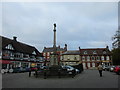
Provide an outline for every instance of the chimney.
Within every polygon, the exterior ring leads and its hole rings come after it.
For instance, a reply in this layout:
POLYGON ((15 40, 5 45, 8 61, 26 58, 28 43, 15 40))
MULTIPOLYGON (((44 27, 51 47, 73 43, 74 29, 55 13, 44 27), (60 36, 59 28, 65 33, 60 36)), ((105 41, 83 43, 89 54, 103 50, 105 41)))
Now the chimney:
POLYGON ((79 45, 79 51, 81 49, 79 45))
POLYGON ((60 45, 57 47, 60 48, 60 45))
POLYGON ((106 46, 106 49, 109 49, 109 46, 106 46))
POLYGON ((65 44, 65 48, 64 46, 65 51, 67 51, 67 44, 65 44))
POLYGON ((15 36, 13 36, 13 40, 16 41, 17 41, 17 37, 15 36))
POLYGON ((46 49, 46 47, 43 48, 46 49))

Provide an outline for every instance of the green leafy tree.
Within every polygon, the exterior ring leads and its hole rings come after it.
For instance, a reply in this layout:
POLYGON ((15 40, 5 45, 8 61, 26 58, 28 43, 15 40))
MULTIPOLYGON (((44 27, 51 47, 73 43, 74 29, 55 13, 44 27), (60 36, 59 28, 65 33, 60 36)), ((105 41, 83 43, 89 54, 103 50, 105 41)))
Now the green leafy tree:
POLYGON ((112 52, 112 57, 113 65, 120 65, 120 48, 116 48, 118 49, 113 49, 112 52))

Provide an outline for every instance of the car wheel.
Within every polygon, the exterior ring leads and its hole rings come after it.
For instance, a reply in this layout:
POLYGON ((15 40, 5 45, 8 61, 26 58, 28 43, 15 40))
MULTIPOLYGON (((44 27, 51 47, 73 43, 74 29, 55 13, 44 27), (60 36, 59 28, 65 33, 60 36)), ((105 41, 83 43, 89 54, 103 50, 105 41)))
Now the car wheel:
POLYGON ((9 72, 12 73, 13 73, 13 69, 9 69, 9 72))
POLYGON ((118 75, 120 75, 120 71, 119 70, 118 75))
POLYGON ((2 74, 6 72, 5 71, 3 68, 1 71, 2 74))
POLYGON ((119 75, 119 72, 116 72, 117 75, 119 75))
POLYGON ((5 69, 5 73, 8 73, 8 69, 5 69))

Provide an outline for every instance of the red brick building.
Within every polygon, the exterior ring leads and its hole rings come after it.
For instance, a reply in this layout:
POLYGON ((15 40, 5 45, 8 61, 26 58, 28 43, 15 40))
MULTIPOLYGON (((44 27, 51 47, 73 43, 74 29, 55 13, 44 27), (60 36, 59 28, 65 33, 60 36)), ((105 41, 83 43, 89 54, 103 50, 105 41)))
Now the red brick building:
POLYGON ((112 62, 112 60, 111 53, 108 46, 105 48, 96 48, 82 49, 79 48, 80 52, 80 60, 82 61, 83 65, 84 68, 87 69, 97 67, 98 63, 102 63, 102 65, 108 65, 109 66, 112 62))

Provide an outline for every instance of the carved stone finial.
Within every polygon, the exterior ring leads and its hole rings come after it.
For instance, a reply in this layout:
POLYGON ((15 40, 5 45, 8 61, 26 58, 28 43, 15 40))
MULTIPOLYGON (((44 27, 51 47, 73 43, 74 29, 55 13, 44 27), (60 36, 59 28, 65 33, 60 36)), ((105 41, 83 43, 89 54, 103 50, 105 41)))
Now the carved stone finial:
POLYGON ((56 23, 54 23, 54 27, 56 27, 56 23))

